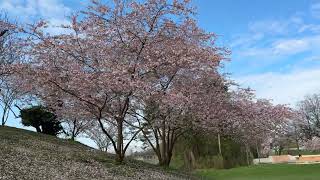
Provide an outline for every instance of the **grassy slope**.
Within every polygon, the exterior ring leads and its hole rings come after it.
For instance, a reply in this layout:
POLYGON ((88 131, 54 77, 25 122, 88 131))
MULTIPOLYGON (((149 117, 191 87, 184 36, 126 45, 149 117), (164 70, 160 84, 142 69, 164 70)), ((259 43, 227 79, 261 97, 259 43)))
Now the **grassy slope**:
POLYGON ((128 160, 125 165, 116 165, 112 157, 101 152, 90 148, 82 144, 61 139, 54 137, 20 129, 5 127, 0 127, 0 179, 122 179, 186 179, 186 176, 183 176, 174 172, 169 172, 157 167, 132 160, 128 160))
POLYGON ((244 167, 236 168, 228 170, 215 170, 211 169, 205 170, 201 170, 197 171, 197 174, 203 177, 202 179, 226 180, 320 180, 320 164, 306 165, 282 164, 278 164, 276 165, 262 165, 258 166, 244 167))

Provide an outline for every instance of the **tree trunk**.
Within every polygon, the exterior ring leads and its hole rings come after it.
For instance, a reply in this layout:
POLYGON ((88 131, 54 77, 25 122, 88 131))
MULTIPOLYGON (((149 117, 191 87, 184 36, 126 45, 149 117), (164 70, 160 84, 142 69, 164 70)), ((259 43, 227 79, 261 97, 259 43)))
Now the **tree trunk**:
POLYGON ((250 165, 249 156, 249 149, 247 145, 245 147, 246 151, 246 155, 247 165, 249 166, 250 165))
POLYGON ((281 145, 279 148, 279 155, 283 154, 282 153, 283 147, 281 145))
POLYGON ((77 123, 77 119, 75 118, 73 121, 73 127, 71 136, 71 140, 74 141, 75 141, 76 134, 76 130, 77 126, 76 128, 77 123))
POLYGON ((166 135, 166 131, 165 122, 163 119, 161 130, 162 131, 161 138, 161 150, 162 162, 158 163, 162 166, 166 166, 167 162, 166 164, 167 158, 167 148, 166 135))
POLYGON ((124 158, 123 145, 123 123, 122 119, 118 119, 117 122, 117 147, 116 154, 117 156, 116 161, 119 163, 123 163, 124 158))
POLYGON ((218 145, 219 151, 219 155, 222 156, 221 143, 220 133, 219 135, 218 133, 218 145))
POLYGON ((184 152, 184 159, 185 165, 187 169, 192 170, 194 167, 195 169, 195 157, 192 149, 190 150, 188 150, 184 152))
MULTIPOLYGON (((159 158, 159 164, 160 166, 169 167, 170 163, 171 163, 172 155, 173 148, 170 147, 171 148, 166 148, 164 153, 162 154, 161 159, 162 160, 161 163, 159 158)), ((165 147, 169 147, 170 145, 166 142, 165 147)))
POLYGON ((7 110, 5 106, 4 109, 2 113, 3 113, 2 116, 2 120, 1 125, 4 126, 5 126, 6 120, 6 118, 7 110))
POLYGON ((259 165, 260 163, 260 153, 258 145, 258 143, 256 143, 256 148, 257 154, 259 161, 259 165))
POLYGON ((172 152, 170 149, 167 153, 166 167, 167 166, 168 168, 171 162, 172 156, 172 152))
POLYGON ((296 144, 298 153, 300 154, 300 150, 299 143, 298 139, 296 139, 296 144))
POLYGON ((2 117, 2 121, 1 126, 4 126, 5 125, 4 118, 4 114, 2 117))
POLYGON ((37 132, 40 133, 42 132, 39 126, 35 127, 37 132))

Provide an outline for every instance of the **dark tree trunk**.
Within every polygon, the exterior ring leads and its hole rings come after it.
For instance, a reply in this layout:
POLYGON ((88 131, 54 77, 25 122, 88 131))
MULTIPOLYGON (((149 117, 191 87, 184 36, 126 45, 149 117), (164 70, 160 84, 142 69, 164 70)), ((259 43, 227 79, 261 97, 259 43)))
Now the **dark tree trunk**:
POLYGON ((39 126, 35 127, 37 132, 40 133, 42 132, 39 126))
POLYGON ((77 132, 76 133, 77 129, 77 121, 76 117, 73 121, 73 127, 71 136, 71 140, 74 141, 75 141, 76 134, 77 132))
POLYGON ((123 119, 120 119, 120 117, 117 121, 117 147, 116 154, 117 156, 116 161, 119 163, 123 163, 124 158, 123 145, 123 119))

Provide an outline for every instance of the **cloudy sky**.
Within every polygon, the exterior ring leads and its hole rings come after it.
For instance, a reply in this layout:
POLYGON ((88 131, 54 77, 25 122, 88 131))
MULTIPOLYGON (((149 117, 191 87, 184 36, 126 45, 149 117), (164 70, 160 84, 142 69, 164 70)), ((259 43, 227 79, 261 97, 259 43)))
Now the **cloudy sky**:
MULTIPOLYGON (((274 103, 285 103, 293 106, 299 100, 308 94, 320 92, 320 0, 194 0, 193 2, 197 7, 198 12, 197 17, 200 26, 207 31, 214 32, 219 36, 218 44, 226 47, 232 50, 231 62, 227 62, 223 71, 231 74, 231 78, 244 87, 248 86, 256 90, 257 97, 273 99, 274 103)), ((60 24, 69 22, 67 16, 76 11, 80 10, 88 3, 87 0, 0 0, 0 9, 6 11, 11 18, 21 22, 27 22, 31 23, 41 18, 50 20, 52 24, 60 24)), ((50 29, 50 33, 59 33, 59 29, 54 27, 50 29)), ((9 122, 9 124, 17 126, 17 122, 9 122)))
POLYGON ((261 0, 257 1, 251 0, 196 0, 195 3, 198 7, 198 19, 201 26, 208 31, 214 32, 220 35, 220 43, 232 50, 232 61, 226 65, 225 71, 231 73, 231 77, 237 81, 241 86, 249 86, 256 90, 256 94, 260 97, 264 98, 273 99, 275 103, 285 103, 294 106, 296 102, 308 94, 320 92, 320 0, 261 0))

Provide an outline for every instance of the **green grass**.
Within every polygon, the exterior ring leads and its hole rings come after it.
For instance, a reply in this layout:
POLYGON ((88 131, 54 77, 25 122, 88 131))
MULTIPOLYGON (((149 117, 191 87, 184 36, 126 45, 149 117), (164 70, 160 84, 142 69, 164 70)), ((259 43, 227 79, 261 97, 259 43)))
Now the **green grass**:
POLYGON ((197 170, 195 173, 203 179, 222 180, 320 180, 320 164, 299 165, 291 164, 277 164, 275 165, 264 165, 245 167, 236 168, 227 170, 217 170, 213 169, 197 170))

